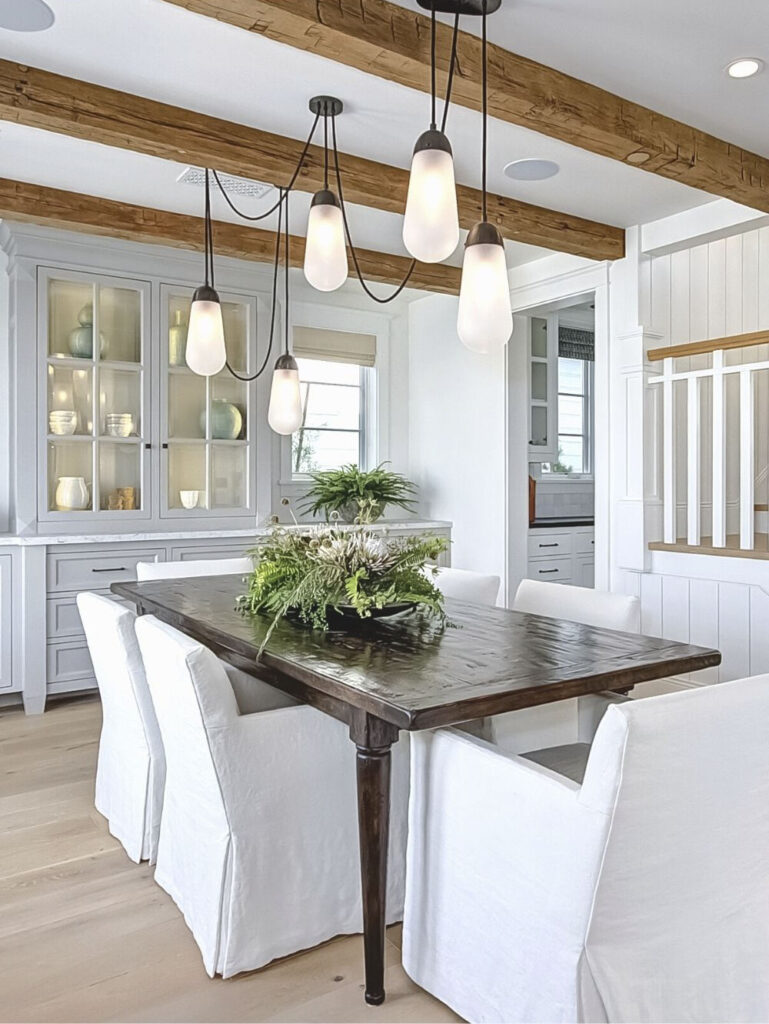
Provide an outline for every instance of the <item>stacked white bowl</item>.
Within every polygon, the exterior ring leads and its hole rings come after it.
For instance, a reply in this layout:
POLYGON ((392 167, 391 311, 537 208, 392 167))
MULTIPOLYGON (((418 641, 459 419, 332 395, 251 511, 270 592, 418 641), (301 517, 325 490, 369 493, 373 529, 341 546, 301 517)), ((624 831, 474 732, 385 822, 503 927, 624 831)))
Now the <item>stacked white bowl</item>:
POLYGON ((129 437, 134 431, 134 416, 130 413, 107 413, 105 419, 106 433, 111 436, 116 437, 129 437))
POLYGON ((75 432, 77 424, 77 413, 73 410, 54 410, 49 413, 49 425, 50 433, 58 436, 71 435, 75 432))

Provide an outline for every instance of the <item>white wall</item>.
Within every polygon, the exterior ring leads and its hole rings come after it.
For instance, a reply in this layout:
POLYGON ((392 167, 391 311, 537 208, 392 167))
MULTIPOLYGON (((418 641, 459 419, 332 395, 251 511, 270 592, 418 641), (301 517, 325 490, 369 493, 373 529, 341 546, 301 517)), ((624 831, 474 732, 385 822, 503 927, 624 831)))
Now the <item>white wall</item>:
POLYGON ((506 396, 504 352, 490 356, 473 353, 461 345, 456 332, 457 298, 435 295, 418 300, 409 306, 409 444, 411 477, 419 486, 423 513, 430 517, 453 521, 452 563, 455 567, 497 574, 504 580, 506 567, 506 396))

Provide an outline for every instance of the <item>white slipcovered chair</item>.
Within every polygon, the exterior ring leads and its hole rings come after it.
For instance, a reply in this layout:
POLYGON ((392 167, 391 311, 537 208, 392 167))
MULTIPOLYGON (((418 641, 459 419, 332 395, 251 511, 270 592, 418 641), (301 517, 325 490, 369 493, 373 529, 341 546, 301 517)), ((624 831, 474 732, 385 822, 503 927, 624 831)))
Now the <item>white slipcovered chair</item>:
POLYGON ((446 597, 468 602, 495 606, 500 584, 500 577, 496 575, 487 575, 465 570, 440 567, 435 575, 434 581, 436 585, 446 597))
MULTIPOLYGON (((229 977, 338 935, 362 930, 354 747, 344 725, 307 706, 294 704, 241 716, 232 689, 219 660, 206 648, 150 615, 137 619, 136 630, 166 752, 167 768, 166 791, 155 878, 177 903, 200 948, 207 973, 229 977)), ((391 827, 390 883, 388 887, 389 921, 401 919, 405 864, 407 764, 402 755, 393 757, 394 817, 391 827)))
POLYGON ((119 840, 132 860, 155 860, 162 809, 165 774, 165 758, 159 730, 134 629, 135 613, 117 602, 96 594, 85 592, 76 597, 101 698, 103 721, 99 745, 95 792, 95 807, 108 820, 110 833, 119 840))
POLYGON ((412 784, 403 960, 407 974, 469 1021, 558 1022, 769 1021, 769 871, 769 757, 762 723, 769 721, 769 675, 641 700, 620 700, 610 705, 600 721, 582 775, 577 757, 570 760, 571 779, 546 764, 569 767, 562 753, 554 759, 542 750, 525 757, 507 754, 480 739, 452 729, 413 735, 412 784))
POLYGON ((589 625, 626 632, 640 632, 640 600, 635 597, 565 584, 556 584, 526 579, 520 583, 513 604, 513 610, 539 615, 579 622, 589 625))
MULTIPOLYGON (((166 561, 162 562, 139 562, 136 567, 137 581, 142 582, 169 579, 179 579, 218 575, 237 575, 246 576, 252 572, 253 564, 250 557, 240 558, 166 561)), ((226 662, 222 662, 233 688, 241 714, 287 705, 291 700, 274 688, 226 662)))

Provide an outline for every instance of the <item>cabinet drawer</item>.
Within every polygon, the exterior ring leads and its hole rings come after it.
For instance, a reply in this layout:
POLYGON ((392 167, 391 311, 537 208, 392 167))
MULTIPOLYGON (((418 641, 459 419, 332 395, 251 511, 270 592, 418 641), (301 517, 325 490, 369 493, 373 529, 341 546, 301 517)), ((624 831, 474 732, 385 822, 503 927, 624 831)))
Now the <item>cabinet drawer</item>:
MULTIPOLYGON (((61 596, 49 598, 47 602, 47 636, 49 641, 84 637, 84 632, 76 601, 76 595, 61 596)), ((104 596, 133 610, 134 606, 128 602, 106 592, 104 596)))
POLYGON ((88 680, 94 678, 93 667, 85 640, 79 641, 49 643, 47 649, 47 681, 49 685, 53 685, 72 682, 79 679, 88 680))
POLYGON ((591 532, 589 533, 576 534, 574 538, 575 542, 575 549, 577 553, 585 553, 594 554, 595 546, 594 534, 591 532))
POLYGON ((114 549, 110 551, 106 546, 86 552, 57 552, 49 554, 47 564, 48 592, 57 592, 91 590, 108 590, 113 582, 136 579, 136 564, 140 561, 155 561, 157 556, 164 559, 164 549, 159 547, 124 550, 114 549))
POLYGON ((175 547, 170 549, 170 561, 185 561, 208 560, 242 558, 246 556, 248 551, 255 545, 255 541, 248 538, 243 538, 242 542, 226 547, 175 547))
POLYGON ((572 559, 569 557, 535 560, 528 565, 528 578, 549 582, 567 582, 571 580, 572 572, 572 559))
POLYGON ((544 531, 540 533, 529 533, 528 542, 528 558, 548 558, 558 555, 566 555, 572 552, 573 537, 571 533, 560 533, 552 531, 544 531))

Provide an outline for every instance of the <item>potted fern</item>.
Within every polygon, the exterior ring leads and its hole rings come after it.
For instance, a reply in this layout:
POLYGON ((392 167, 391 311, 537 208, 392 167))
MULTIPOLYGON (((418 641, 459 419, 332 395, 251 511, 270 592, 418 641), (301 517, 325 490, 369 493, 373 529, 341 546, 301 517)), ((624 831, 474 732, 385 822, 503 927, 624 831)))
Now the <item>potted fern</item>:
POLYGON ((312 484, 306 496, 301 512, 315 515, 322 512, 328 520, 336 512, 345 523, 373 523, 381 517, 388 506, 398 507, 408 512, 415 512, 416 486, 402 475, 384 468, 388 463, 383 463, 373 469, 365 471, 352 464, 336 469, 311 473, 312 484))
POLYGON ((400 614, 418 607, 442 626, 445 622, 442 593, 434 583, 435 561, 448 545, 446 539, 428 536, 387 539, 363 527, 345 530, 313 525, 298 531, 275 526, 266 542, 250 552, 254 560, 254 570, 248 580, 248 591, 238 599, 238 610, 247 615, 265 613, 273 618, 260 650, 260 655, 281 618, 291 616, 316 629, 327 630, 342 623, 400 614))

